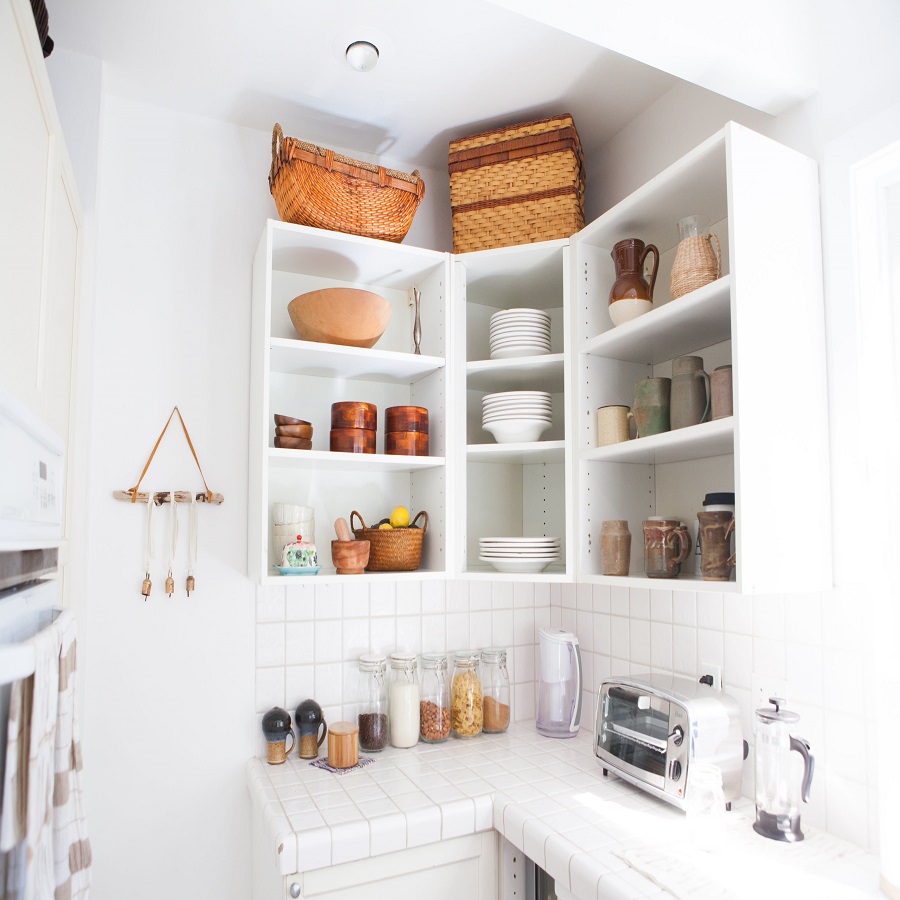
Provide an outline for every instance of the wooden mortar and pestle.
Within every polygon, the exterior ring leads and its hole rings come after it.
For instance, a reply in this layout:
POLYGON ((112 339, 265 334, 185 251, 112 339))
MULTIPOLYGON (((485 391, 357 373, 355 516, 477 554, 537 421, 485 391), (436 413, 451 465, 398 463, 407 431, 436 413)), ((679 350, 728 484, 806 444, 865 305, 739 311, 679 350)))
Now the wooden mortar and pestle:
POLYGON ((337 540, 333 540, 331 546, 332 560, 338 575, 347 575, 362 574, 369 560, 370 542, 366 540, 353 540, 349 526, 345 518, 338 518, 334 524, 337 540))

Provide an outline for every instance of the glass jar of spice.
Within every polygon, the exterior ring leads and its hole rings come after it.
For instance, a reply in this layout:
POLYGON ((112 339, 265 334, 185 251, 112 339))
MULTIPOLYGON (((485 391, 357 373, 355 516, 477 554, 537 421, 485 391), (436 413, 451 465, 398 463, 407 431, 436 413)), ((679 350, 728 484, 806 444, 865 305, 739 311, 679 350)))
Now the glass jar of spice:
POLYGON ((422 658, 422 679, 420 695, 420 736, 423 741, 433 743, 445 741, 449 736, 451 727, 450 716, 449 685, 447 678, 447 657, 443 654, 424 654, 422 658))
POLYGON ((510 721, 510 686, 507 668, 507 650, 503 648, 486 648, 481 652, 483 700, 483 729, 485 733, 497 733, 506 731, 510 721))
POLYGON ((416 656, 407 654, 395 653, 391 655, 391 680, 389 692, 390 733, 391 743, 394 747, 403 748, 413 747, 418 741, 419 731, 419 691, 416 656))
POLYGON ((388 700, 385 676, 386 657, 376 655, 362 655, 359 661, 359 712, 358 717, 360 750, 367 752, 381 751, 388 743, 388 700))
POLYGON ((454 670, 451 685, 451 724, 453 732, 457 737, 472 737, 481 733, 483 724, 483 703, 482 688, 478 670, 480 655, 477 651, 465 650, 454 653, 454 670))

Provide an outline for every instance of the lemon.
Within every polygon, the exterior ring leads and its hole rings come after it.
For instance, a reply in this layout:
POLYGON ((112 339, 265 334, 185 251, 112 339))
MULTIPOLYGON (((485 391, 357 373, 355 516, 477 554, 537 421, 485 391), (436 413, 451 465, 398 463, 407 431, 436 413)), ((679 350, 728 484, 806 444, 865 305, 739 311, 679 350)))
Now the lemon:
POLYGON ((379 531, 380 530, 392 530, 393 526, 389 523, 383 523, 378 526, 379 531))
POLYGON ((390 516, 390 523, 392 527, 408 527, 410 520, 410 514, 408 509, 403 506, 397 506, 392 512, 390 516))

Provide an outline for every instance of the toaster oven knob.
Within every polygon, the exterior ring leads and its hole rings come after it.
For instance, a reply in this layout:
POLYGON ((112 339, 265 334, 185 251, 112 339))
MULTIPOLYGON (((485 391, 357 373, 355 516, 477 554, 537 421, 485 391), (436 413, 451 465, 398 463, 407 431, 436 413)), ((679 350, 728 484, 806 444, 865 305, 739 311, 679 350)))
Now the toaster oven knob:
POLYGON ((679 781, 682 773, 682 765, 677 759, 671 761, 669 765, 669 779, 674 782, 679 781))
POLYGON ((675 746, 679 746, 682 744, 684 737, 684 733, 683 729, 680 725, 676 725, 672 733, 668 736, 675 746))

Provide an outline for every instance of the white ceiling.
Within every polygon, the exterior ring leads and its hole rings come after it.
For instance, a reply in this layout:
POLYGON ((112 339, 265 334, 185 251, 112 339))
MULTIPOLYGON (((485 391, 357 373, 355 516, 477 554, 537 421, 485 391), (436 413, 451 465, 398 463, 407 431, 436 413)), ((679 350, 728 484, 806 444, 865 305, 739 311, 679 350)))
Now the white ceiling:
POLYGON ((674 76, 484 0, 329 0, 323 3, 296 0, 81 0, 76 3, 48 0, 50 31, 57 47, 104 59, 108 89, 159 105, 266 130, 279 120, 287 134, 366 154, 439 170, 446 166, 448 140, 496 125, 571 111, 587 150, 600 146, 677 83, 674 76), (361 38, 377 44, 382 54, 375 69, 365 74, 352 71, 342 58, 347 44, 361 38))

